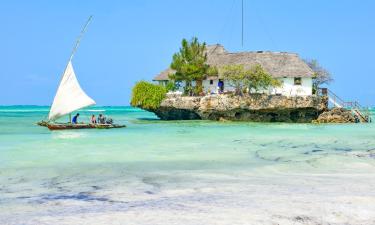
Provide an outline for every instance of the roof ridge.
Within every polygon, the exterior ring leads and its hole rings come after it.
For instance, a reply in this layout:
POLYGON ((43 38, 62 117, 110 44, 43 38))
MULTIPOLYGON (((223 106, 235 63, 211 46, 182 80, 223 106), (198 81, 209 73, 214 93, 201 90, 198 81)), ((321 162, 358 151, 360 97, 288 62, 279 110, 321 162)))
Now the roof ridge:
POLYGON ((271 51, 243 51, 239 52, 227 52, 224 54, 245 54, 249 53, 256 54, 271 54, 288 55, 292 55, 299 56, 299 54, 298 53, 290 52, 271 51))

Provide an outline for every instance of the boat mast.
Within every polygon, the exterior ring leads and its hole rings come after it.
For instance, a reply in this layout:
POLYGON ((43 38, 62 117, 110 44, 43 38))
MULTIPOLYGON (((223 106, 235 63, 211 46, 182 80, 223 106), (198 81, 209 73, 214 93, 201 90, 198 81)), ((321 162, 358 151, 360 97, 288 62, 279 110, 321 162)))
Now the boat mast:
POLYGON ((75 45, 72 51, 70 56, 69 61, 71 61, 74 55, 77 50, 81 40, 83 36, 86 31, 87 27, 91 21, 92 19, 92 14, 88 19, 83 28, 81 31, 80 35, 78 37, 75 45))
MULTIPOLYGON (((74 55, 78 48, 81 40, 84 34, 85 33, 88 26, 92 19, 92 15, 90 15, 84 26, 79 35, 76 41, 76 43, 71 53, 68 63, 72 60, 74 55)), ((69 123, 72 123, 71 116, 71 112, 69 115, 69 123)))
MULTIPOLYGON (((84 26, 79 35, 77 38, 76 42, 70 56, 66 67, 63 74, 66 74, 65 73, 65 72, 69 63, 73 58, 73 57, 77 50, 79 46, 81 40, 84 34, 85 33, 88 26, 91 21, 93 16, 91 15, 90 15, 84 26)), ((71 112, 69 115, 69 123, 71 123, 71 112)), ((62 75, 60 79, 59 85, 61 83, 63 76, 64 75, 62 75)), ((52 107, 52 104, 51 105, 52 107)))

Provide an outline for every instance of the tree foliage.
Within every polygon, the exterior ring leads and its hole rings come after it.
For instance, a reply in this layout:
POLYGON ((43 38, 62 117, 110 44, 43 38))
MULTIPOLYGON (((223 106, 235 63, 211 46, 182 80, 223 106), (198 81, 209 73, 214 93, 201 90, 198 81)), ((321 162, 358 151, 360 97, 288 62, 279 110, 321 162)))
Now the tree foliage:
POLYGON ((304 60, 307 65, 314 71, 313 80, 313 88, 315 88, 315 90, 324 84, 328 84, 332 82, 333 80, 333 79, 329 71, 324 68, 319 64, 317 60, 313 59, 314 60, 304 60))
POLYGON ((221 68, 221 74, 222 78, 228 81, 230 85, 234 87, 235 89, 235 94, 237 95, 241 95, 243 94, 243 90, 249 85, 249 80, 246 72, 248 72, 244 69, 243 65, 228 65, 221 68))
POLYGON ((148 110, 153 110, 159 107, 161 102, 165 97, 167 92, 166 88, 160 85, 156 85, 145 81, 141 81, 136 83, 132 90, 131 105, 135 107, 139 107, 148 110))
POLYGON ((168 81, 165 86, 165 87, 168 93, 168 91, 176 91, 177 89, 176 83, 173 81, 168 81))
POLYGON ((256 92, 260 90, 268 89, 270 87, 275 87, 280 85, 279 81, 275 79, 263 69, 261 65, 257 64, 246 70, 243 65, 232 65, 224 66, 221 70, 221 75, 223 79, 228 80, 229 84, 235 88, 235 95, 243 95, 244 89, 248 88, 250 92, 254 90, 256 92))
POLYGON ((247 71, 249 82, 249 91, 255 90, 256 93, 260 90, 268 89, 270 87, 274 87, 279 86, 282 84, 278 80, 274 78, 262 68, 262 66, 258 64, 256 64, 256 65, 252 67, 247 71))
POLYGON ((202 81, 206 74, 209 67, 206 63, 207 59, 206 48, 206 43, 199 43, 198 39, 195 37, 188 41, 185 39, 182 40, 182 46, 179 51, 173 55, 173 59, 170 67, 176 71, 174 75, 169 75, 170 79, 177 81, 186 81, 185 92, 191 95, 193 91, 193 89, 191 84, 194 79, 197 83, 198 89, 202 89, 202 81))
POLYGON ((209 69, 208 67, 206 74, 207 72, 207 76, 218 76, 219 72, 218 68, 214 66, 209 66, 209 69))

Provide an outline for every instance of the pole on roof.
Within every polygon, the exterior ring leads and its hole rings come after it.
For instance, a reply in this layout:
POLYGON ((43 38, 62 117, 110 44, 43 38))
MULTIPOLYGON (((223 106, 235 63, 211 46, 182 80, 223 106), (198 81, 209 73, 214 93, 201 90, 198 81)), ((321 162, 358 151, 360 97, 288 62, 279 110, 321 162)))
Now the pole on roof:
POLYGON ((242 29, 241 36, 241 44, 243 48, 244 40, 244 8, 243 10, 244 6, 244 1, 242 0, 242 19, 241 17, 242 23, 242 27, 241 31, 242 29))

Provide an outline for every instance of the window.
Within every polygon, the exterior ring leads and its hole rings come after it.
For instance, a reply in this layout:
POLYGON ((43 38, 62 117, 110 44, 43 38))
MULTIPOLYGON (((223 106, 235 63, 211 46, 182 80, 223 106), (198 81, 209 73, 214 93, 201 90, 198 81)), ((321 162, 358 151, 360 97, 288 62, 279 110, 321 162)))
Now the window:
POLYGON ((302 83, 301 77, 295 77, 294 80, 294 85, 301 85, 302 83))
POLYGON ((210 85, 213 85, 213 80, 210 80, 210 85))

